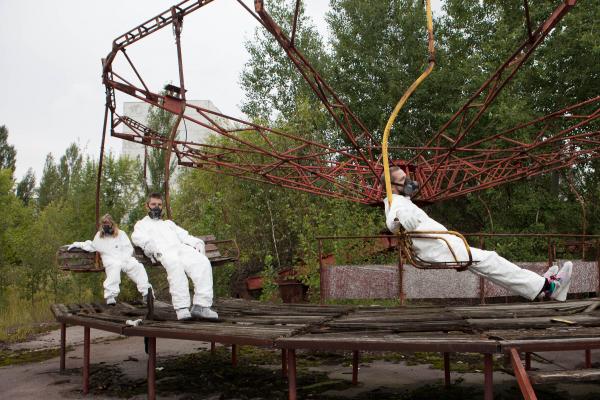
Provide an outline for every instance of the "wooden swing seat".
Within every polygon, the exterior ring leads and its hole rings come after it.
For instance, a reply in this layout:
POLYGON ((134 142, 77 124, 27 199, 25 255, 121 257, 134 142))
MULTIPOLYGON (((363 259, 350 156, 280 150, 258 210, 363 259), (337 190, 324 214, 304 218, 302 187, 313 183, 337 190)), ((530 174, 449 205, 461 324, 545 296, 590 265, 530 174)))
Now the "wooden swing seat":
MULTIPOLYGON (((101 259, 96 252, 88 252, 81 249, 76 249, 68 250, 68 245, 60 247, 56 256, 58 265, 61 270, 75 272, 100 272, 104 271, 101 259)), ((204 241, 206 255, 213 266, 220 266, 230 262, 236 262, 239 258, 239 249, 237 243, 234 239, 226 240, 216 240, 215 235, 197 236, 204 241)), ((152 267, 161 265, 159 262, 153 263, 149 258, 145 256, 141 248, 134 246, 135 257, 146 267, 152 267)))

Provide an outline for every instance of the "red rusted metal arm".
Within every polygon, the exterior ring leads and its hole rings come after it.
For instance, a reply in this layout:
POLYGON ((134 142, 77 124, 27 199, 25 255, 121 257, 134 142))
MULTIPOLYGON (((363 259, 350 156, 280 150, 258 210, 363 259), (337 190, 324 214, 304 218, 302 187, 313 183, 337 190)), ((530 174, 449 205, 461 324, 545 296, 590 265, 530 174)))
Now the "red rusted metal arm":
MULTIPOLYGON (((296 0, 290 36, 267 13, 263 0, 255 0, 255 11, 239 0, 239 4, 270 32, 341 130, 338 137, 332 137, 331 133, 284 132, 191 104, 186 101, 180 40, 181 24, 185 16, 209 4, 213 0, 185 0, 113 40, 112 50, 103 61, 103 81, 106 86, 111 135, 150 147, 160 148, 173 153, 179 164, 248 180, 272 184, 310 193, 370 204, 380 203, 382 194, 379 178, 382 169, 381 150, 366 127, 340 98, 296 47, 296 34, 299 18, 300 0, 296 0), (160 89, 149 88, 125 50, 129 46, 172 23, 175 29, 180 83, 179 98, 159 95, 160 89), (167 139, 147 128, 144 123, 119 114, 116 109, 115 93, 122 93, 176 115, 178 119, 201 127, 214 134, 215 141, 201 142, 176 138, 176 127, 167 139), (127 80, 127 74, 112 69, 116 57, 123 57, 141 84, 135 84, 127 80)), ((600 96, 562 109, 553 113, 502 132, 491 132, 483 139, 468 141, 469 135, 485 111, 535 49, 576 2, 571 0, 561 3, 512 55, 424 146, 407 146, 394 148, 417 153, 412 160, 395 162, 411 171, 421 183, 421 191, 417 200, 424 202, 440 201, 588 161, 600 157, 600 127, 596 122, 600 116, 600 96)), ((529 11, 529 4, 524 0, 525 14, 529 11)))
MULTIPOLYGON (((436 171, 441 168, 453 151, 472 129, 503 88, 511 81, 519 69, 555 26, 569 11, 575 4, 577 0, 568 0, 561 3, 552 13, 536 30, 531 37, 521 44, 517 49, 469 99, 439 130, 436 135, 426 142, 425 146, 430 146, 435 143, 439 146, 443 143, 450 142, 448 151, 442 156, 440 161, 433 168, 432 172, 422 183, 421 188, 425 187, 434 176, 436 171)), ((422 150, 411 159, 410 163, 422 162, 427 163, 422 150)), ((440 156, 437 152, 434 156, 440 156)))
MULTIPOLYGON (((303 54, 298 50, 276 22, 272 18, 265 9, 263 0, 255 0, 255 10, 262 20, 267 29, 274 37, 283 49, 314 92, 324 105, 336 123, 344 133, 348 141, 353 145, 359 156, 372 170, 375 187, 379 175, 370 161, 374 156, 368 150, 373 143, 373 136, 362 122, 339 97, 312 66, 303 54), (368 154, 363 154, 366 148, 368 154)), ((298 9, 296 7, 295 18, 297 18, 298 9)))
POLYGON ((522 394, 525 400, 537 400, 537 397, 529 379, 529 377, 525 369, 522 364, 518 351, 514 348, 511 348, 509 352, 510 357, 512 366, 518 383, 522 394))

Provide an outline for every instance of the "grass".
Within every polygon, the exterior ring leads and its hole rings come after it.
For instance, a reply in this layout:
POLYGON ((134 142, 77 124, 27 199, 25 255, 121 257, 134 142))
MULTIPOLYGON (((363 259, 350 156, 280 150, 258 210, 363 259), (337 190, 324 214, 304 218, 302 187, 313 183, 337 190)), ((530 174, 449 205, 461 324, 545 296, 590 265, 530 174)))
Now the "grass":
MULTIPOLYGON (((16 365, 28 363, 39 362, 54 358, 59 356, 60 350, 59 348, 50 348, 52 349, 27 350, 11 352, 11 351, 0 350, 0 367, 11 365, 16 365)), ((68 346, 66 351, 71 351, 73 347, 68 346)))
POLYGON ((0 343, 9 343, 23 341, 32 335, 52 328, 46 328, 53 319, 50 307, 52 303, 47 299, 37 299, 33 307, 29 300, 21 298, 16 291, 8 289, 5 299, 5 306, 0 311, 0 343))
MULTIPOLYGON (((49 331, 58 328, 51 310, 51 306, 54 302, 51 296, 42 291, 34 298, 34 304, 28 299, 23 297, 15 287, 9 287, 4 294, 0 308, 0 345, 10 343, 21 342, 29 339, 33 335, 49 331)), ((84 294, 86 301, 92 300, 92 296, 91 291, 84 294)))

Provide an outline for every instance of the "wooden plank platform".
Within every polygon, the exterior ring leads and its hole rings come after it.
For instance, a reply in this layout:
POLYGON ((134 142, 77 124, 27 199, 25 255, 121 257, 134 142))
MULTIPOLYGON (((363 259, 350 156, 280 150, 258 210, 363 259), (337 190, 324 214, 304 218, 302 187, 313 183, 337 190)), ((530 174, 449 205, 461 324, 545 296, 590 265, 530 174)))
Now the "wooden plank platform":
POLYGON ((489 305, 461 307, 418 306, 380 307, 298 304, 271 304, 234 299, 223 299, 216 302, 214 307, 221 317, 218 321, 177 321, 172 307, 168 303, 155 302, 153 320, 146 319, 147 309, 140 304, 118 303, 115 307, 96 303, 89 304, 53 305, 52 310, 57 320, 72 325, 81 325, 131 336, 160 337, 239 344, 262 345, 290 349, 355 350, 392 351, 428 351, 498 353, 514 347, 522 351, 540 351, 564 346, 571 349, 588 348, 600 348, 600 299, 580 300, 561 303, 553 302, 489 305), (143 319, 142 325, 134 327, 126 325, 127 319, 143 319))
POLYGON ((600 369, 586 369, 582 370, 572 370, 548 371, 540 372, 542 371, 530 372, 528 374, 532 384, 553 383, 559 383, 567 381, 570 382, 583 382, 600 381, 600 369))
POLYGON ((166 338, 201 341, 231 345, 232 364, 237 365, 237 345, 265 346, 282 349, 282 372, 288 379, 290 400, 296 400, 296 349, 353 351, 352 371, 354 383, 358 380, 359 351, 441 352, 444 356, 445 385, 450 385, 449 354, 455 352, 473 352, 483 354, 485 399, 493 398, 493 353, 508 353, 524 398, 536 398, 531 383, 573 380, 587 381, 600 379, 599 370, 547 372, 527 374, 518 352, 577 350, 586 349, 586 365, 591 366, 590 349, 600 348, 600 298, 581 301, 531 303, 454 307, 413 306, 385 307, 297 304, 272 304, 232 299, 219 300, 213 305, 221 318, 217 321, 200 320, 192 321, 177 321, 171 304, 155 301, 152 313, 143 305, 122 303, 112 306, 95 303, 66 305, 57 303, 51 307, 55 317, 61 324, 61 368, 64 370, 66 349, 65 340, 66 324, 84 326, 84 349, 83 390, 85 394, 89 385, 89 368, 90 328, 101 329, 129 336, 145 336, 148 349, 148 395, 152 400, 155 396, 156 338, 166 338), (126 325, 128 319, 143 319, 140 326, 126 325))

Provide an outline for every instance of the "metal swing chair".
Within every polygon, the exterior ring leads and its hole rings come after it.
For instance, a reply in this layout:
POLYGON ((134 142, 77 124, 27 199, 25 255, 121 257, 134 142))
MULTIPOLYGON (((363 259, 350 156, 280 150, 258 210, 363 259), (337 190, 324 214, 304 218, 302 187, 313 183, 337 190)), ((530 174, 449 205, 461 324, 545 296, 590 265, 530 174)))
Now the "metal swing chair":
POLYGON ((420 269, 453 269, 459 272, 467 270, 467 268, 479 262, 473 259, 470 247, 463 235, 455 231, 406 231, 402 229, 396 233, 398 241, 398 246, 404 259, 413 266, 420 269), (414 252, 413 239, 436 240, 440 240, 444 242, 453 258, 453 261, 429 261, 422 258, 414 252), (468 260, 459 260, 452 246, 443 235, 451 235, 457 237, 463 242, 467 254, 468 260))
MULTIPOLYGON (((403 257, 413 266, 420 269, 453 269, 457 271, 464 271, 470 266, 478 262, 473 260, 470 247, 463 235, 455 231, 406 231, 401 227, 398 232, 394 232, 397 236, 399 248, 403 257), (425 260, 415 253, 413 243, 413 239, 436 240, 440 240, 444 242, 453 258, 453 261, 447 262, 443 261, 439 262, 425 260), (461 240, 464 245, 469 260, 459 260, 454 250, 449 242, 443 235, 449 235, 457 237, 461 240)), ((388 140, 392 126, 400 110, 422 81, 426 79, 433 69, 435 65, 435 54, 433 28, 431 7, 430 0, 426 0, 429 62, 425 70, 405 92, 395 107, 386 124, 382 141, 382 154, 384 170, 385 186, 388 202, 391 207, 392 195, 388 149, 388 140)))

